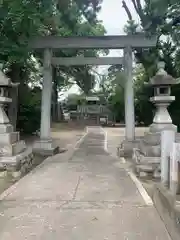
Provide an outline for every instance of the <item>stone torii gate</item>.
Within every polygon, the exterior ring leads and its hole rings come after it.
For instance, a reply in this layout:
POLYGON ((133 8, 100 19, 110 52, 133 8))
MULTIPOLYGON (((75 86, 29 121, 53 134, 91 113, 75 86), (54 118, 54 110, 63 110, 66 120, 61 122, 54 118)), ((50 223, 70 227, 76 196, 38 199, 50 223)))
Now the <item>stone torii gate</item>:
POLYGON ((52 154, 57 148, 53 144, 50 133, 51 105, 52 81, 52 65, 62 65, 66 66, 81 65, 104 65, 123 64, 126 77, 125 92, 125 110, 126 138, 127 141, 134 141, 135 137, 135 127, 134 104, 133 75, 132 77, 132 52, 134 48, 147 48, 156 46, 157 38, 155 37, 151 38, 147 38, 142 34, 135 35, 128 35, 106 36, 65 37, 55 36, 36 37, 30 41, 29 46, 32 49, 38 49, 44 51, 43 70, 43 87, 42 92, 41 115, 40 141, 36 142, 34 146, 34 150, 39 152, 52 154), (89 58, 81 57, 59 58, 53 57, 53 51, 58 49, 123 49, 124 53, 124 58, 112 57, 89 58))

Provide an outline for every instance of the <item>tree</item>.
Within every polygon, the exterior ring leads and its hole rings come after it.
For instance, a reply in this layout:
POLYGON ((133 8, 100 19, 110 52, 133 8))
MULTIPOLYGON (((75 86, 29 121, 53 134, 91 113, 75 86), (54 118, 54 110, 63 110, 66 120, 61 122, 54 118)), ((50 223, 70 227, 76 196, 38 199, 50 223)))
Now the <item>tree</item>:
POLYGON ((85 102, 85 98, 84 94, 70 94, 66 99, 64 104, 65 108, 69 110, 70 111, 72 111, 77 110, 77 106, 83 104, 85 102))
POLYGON ((108 108, 113 114, 116 121, 124 121, 124 85, 125 77, 122 70, 123 70, 121 65, 114 65, 109 68, 107 74, 98 74, 99 84, 99 88, 97 92, 96 90, 96 94, 100 97, 102 103, 108 107, 108 108))
MULTIPOLYGON (((135 10, 138 15, 141 22, 141 26, 138 26, 133 19, 125 0, 123 2, 123 6, 127 14, 128 18, 128 22, 125 29, 128 34, 136 34, 138 31, 152 34, 156 33, 158 36, 158 40, 156 48, 147 50, 143 50, 136 49, 135 55, 139 63, 144 67, 140 69, 140 72, 136 75, 135 90, 135 96, 139 96, 136 99, 136 115, 139 122, 143 122, 148 125, 152 120, 152 114, 151 114, 153 110, 149 102, 149 97, 151 94, 151 90, 146 87, 144 83, 150 80, 148 79, 153 76, 156 72, 156 67, 157 61, 162 60, 165 62, 165 70, 175 78, 179 77, 180 72, 179 71, 180 56, 179 51, 179 30, 180 23, 179 12, 180 2, 177 0, 160 0, 152 1, 144 0, 144 6, 142 5, 140 0, 131 0, 133 4, 135 10), (162 41, 162 35, 166 39, 162 41), (151 111, 146 111, 146 109, 151 109, 151 111)), ((180 101, 179 96, 180 91, 179 86, 174 86, 172 92, 176 97, 176 101, 171 105, 170 110, 173 119, 179 126, 179 113, 177 109, 177 105, 180 101)))
POLYGON ((150 96, 151 98, 153 94, 153 90, 152 87, 151 87, 146 84, 150 81, 149 80, 148 76, 142 64, 138 64, 135 69, 134 74, 134 93, 135 107, 135 119, 138 124, 142 124, 147 126, 151 124, 152 122, 154 110, 154 106, 153 105, 150 101, 150 96))
MULTIPOLYGON (((38 72, 42 64, 42 54, 31 52, 27 47, 29 39, 36 35, 58 35, 62 36, 79 35, 96 35, 104 33, 105 31, 101 23, 97 21, 97 13, 99 10, 101 1, 96 0, 88 1, 79 0, 75 1, 61 0, 57 1, 53 0, 48 1, 46 0, 38 0, 34 1, 26 0, 19 0, 15 1, 3 0, 0 5, 0 31, 1 29, 0 38, 0 59, 3 64, 5 73, 10 77, 13 82, 20 82, 19 93, 19 113, 22 114, 21 108, 24 96, 24 89, 28 89, 30 84, 35 81, 41 86, 42 78, 38 72), (33 53, 36 61, 32 61, 32 55, 33 53), (37 70, 37 65, 39 69, 37 70)), ((54 74, 54 94, 57 104, 57 93, 64 83, 63 87, 71 82, 64 80, 68 78, 75 80, 82 88, 88 84, 84 84, 86 78, 92 79, 90 71, 92 69, 78 68, 76 67, 70 70, 66 68, 62 69, 62 77, 60 78, 54 74)), ((75 50, 71 51, 59 51, 59 56, 75 56, 83 53, 82 51, 75 50)), ((85 54, 97 55, 97 51, 86 51, 85 54)), ((86 87, 86 91, 89 91, 89 87, 86 87)), ((29 91, 26 92, 30 94, 29 91)))

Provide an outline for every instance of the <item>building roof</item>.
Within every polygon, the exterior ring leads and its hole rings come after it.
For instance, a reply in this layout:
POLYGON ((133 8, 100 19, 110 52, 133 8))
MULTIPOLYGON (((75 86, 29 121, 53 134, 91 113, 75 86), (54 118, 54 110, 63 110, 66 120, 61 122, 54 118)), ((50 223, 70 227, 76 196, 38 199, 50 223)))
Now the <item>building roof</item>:
POLYGON ((95 96, 86 96, 85 100, 86 98, 86 101, 99 101, 100 100, 99 97, 95 96))

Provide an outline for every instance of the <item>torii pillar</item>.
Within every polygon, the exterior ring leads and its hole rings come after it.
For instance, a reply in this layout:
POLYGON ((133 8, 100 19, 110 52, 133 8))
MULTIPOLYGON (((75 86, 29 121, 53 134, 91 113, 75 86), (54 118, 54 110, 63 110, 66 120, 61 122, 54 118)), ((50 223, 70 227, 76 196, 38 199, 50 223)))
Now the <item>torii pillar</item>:
POLYGON ((135 139, 135 123, 134 96, 133 82, 132 67, 132 48, 128 46, 124 50, 124 71, 126 79, 125 80, 125 91, 124 95, 125 99, 125 122, 126 126, 125 133, 125 139, 128 141, 134 141, 135 139))
POLYGON ((52 155, 58 152, 59 150, 58 146, 56 146, 51 137, 51 109, 52 89, 52 67, 51 63, 52 53, 51 49, 46 48, 48 49, 44 49, 43 70, 43 79, 42 90, 41 111, 41 117, 40 136, 40 140, 36 141, 33 147, 33 152, 40 154, 45 156, 52 155))
POLYGON ((135 115, 134 100, 134 96, 133 75, 133 56, 132 47, 127 45, 124 49, 124 63, 125 83, 124 95, 125 111, 125 138, 123 142, 121 144, 117 151, 117 155, 123 157, 131 157, 132 155, 133 148, 137 147, 139 143, 139 139, 135 139, 135 115))

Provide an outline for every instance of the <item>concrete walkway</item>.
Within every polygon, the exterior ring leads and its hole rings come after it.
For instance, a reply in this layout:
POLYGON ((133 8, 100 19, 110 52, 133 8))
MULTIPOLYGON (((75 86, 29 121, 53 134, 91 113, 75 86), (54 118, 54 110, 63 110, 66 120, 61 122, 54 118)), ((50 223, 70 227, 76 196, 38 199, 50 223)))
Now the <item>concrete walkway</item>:
POLYGON ((48 159, 28 175, 1 195, 0 210, 0 240, 7 240, 108 240, 166 240, 170 239, 164 225, 152 204, 147 205, 146 197, 140 194, 141 187, 136 185, 123 166, 118 160, 108 155, 104 148, 106 148, 106 138, 104 132, 100 128, 96 130, 92 128, 82 140, 76 145, 76 149, 71 148, 71 150, 63 154, 48 159))

